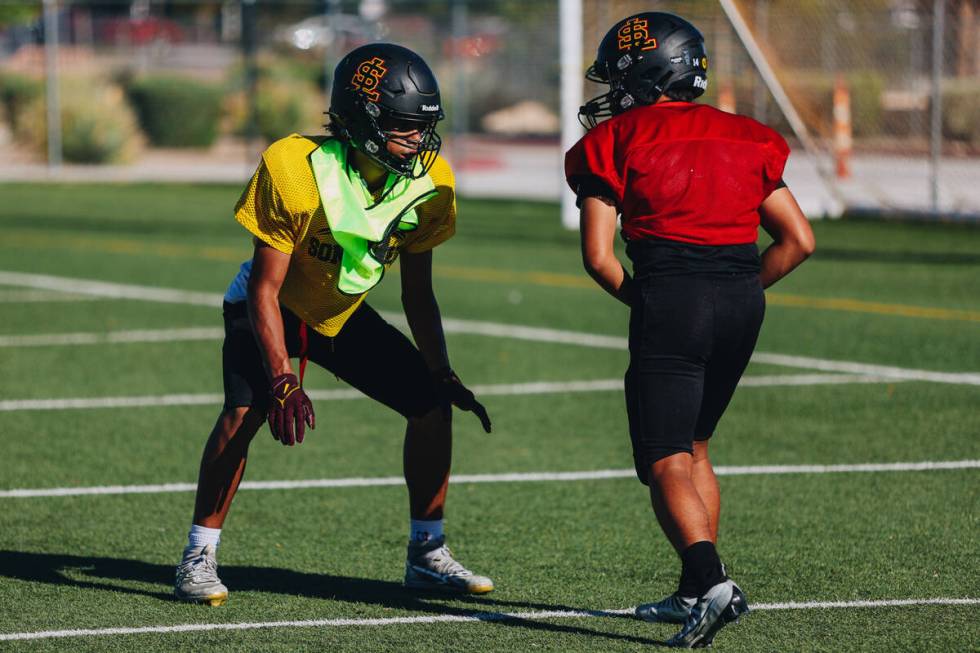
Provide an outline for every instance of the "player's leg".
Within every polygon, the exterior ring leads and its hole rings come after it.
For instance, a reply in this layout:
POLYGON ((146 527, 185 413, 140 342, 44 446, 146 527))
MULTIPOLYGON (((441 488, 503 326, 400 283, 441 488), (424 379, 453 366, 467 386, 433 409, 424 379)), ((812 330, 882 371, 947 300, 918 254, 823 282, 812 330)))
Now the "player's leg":
MULTIPOLYGON (((707 455, 707 441, 695 441, 693 454, 690 458, 690 477, 694 489, 704 508, 704 515, 707 520, 707 530, 699 536, 693 536, 689 533, 686 541, 691 542, 706 537, 713 543, 717 544, 717 530, 720 508, 720 495, 715 475, 707 455)), ((682 564, 681 577, 676 592, 660 601, 640 606, 637 612, 645 620, 675 623, 683 623, 696 603, 700 587, 699 579, 690 566, 682 564)), ((684 537, 678 532, 672 542, 683 561, 684 537)), ((655 511, 666 510, 665 506, 659 506, 653 497, 655 511)), ((671 457, 686 462, 680 455, 671 457)), ((661 523, 669 520, 665 517, 660 518, 661 523)))
MULTIPOLYGON (((651 621, 685 622, 706 591, 724 581, 724 572, 712 539, 709 513, 696 488, 693 478, 693 442, 703 394, 705 366, 711 355, 714 316, 710 279, 675 277, 645 278, 641 277, 637 300, 632 307, 630 329, 630 390, 633 396, 629 401, 631 433, 647 476, 652 506, 660 525, 682 560, 681 582, 677 592, 662 601, 638 606, 637 615, 651 621)), ((711 605, 716 605, 726 597, 718 597, 711 605)))
POLYGON ((238 406, 224 409, 220 414, 205 446, 200 466, 195 504, 193 524, 213 529, 221 529, 245 470, 249 444, 265 420, 266 413, 265 409, 246 406, 238 406))
MULTIPOLYGON (((715 431, 718 422, 730 402, 738 382, 748 363, 755 345, 764 314, 764 296, 757 277, 753 274, 718 281, 714 284, 712 301, 715 314, 715 332, 712 338, 713 352, 706 368, 702 405, 695 433, 695 454, 700 448, 704 454, 699 472, 701 480, 699 492, 706 498, 706 506, 711 506, 717 493, 717 482, 707 456, 708 440, 715 431)), ((719 629, 749 611, 747 600, 741 589, 730 579, 722 565, 720 580, 706 589, 704 580, 695 574, 694 581, 702 582, 699 597, 683 627, 668 643, 679 646, 708 645, 719 629)), ((715 504, 717 512, 712 520, 716 542, 720 505, 719 498, 715 504)))
POLYGON ((658 521, 681 560, 681 576, 677 592, 663 601, 640 607, 640 617, 673 622, 683 621, 703 590, 721 581, 724 574, 714 543, 710 512, 699 492, 694 479, 694 457, 691 436, 679 437, 680 433, 693 434, 693 424, 701 391, 700 377, 694 370, 698 364, 674 360, 663 364, 664 374, 647 385, 644 391, 646 412, 653 410, 662 415, 655 421, 663 421, 654 428, 662 434, 657 440, 649 442, 645 452, 648 468, 651 503, 658 521), (679 373, 683 368, 690 368, 687 373, 679 373))
POLYGON ((708 453, 708 440, 695 440, 693 453, 691 477, 695 488, 707 512, 711 537, 711 541, 717 544, 717 538, 720 515, 720 489, 708 453))
POLYGON ((425 522, 442 520, 448 487, 451 464, 452 440, 452 430, 451 417, 447 420, 441 409, 437 406, 420 417, 408 417, 403 452, 403 470, 409 494, 411 520, 425 522))
POLYGON ((630 360, 628 405, 631 435, 649 485, 652 504, 658 520, 667 537, 679 554, 696 542, 711 540, 708 513, 692 481, 694 435, 701 406, 706 360, 711 356, 712 308, 710 302, 703 299, 710 287, 710 280, 679 277, 640 277, 638 298, 632 307, 630 325, 630 360))
POLYGON ((642 443, 652 506, 661 528, 679 555, 695 543, 711 539, 709 515, 693 481, 693 433, 702 394, 703 365, 697 356, 654 355, 647 356, 639 364, 636 374, 639 399, 639 428, 645 435, 642 443))
POLYGON ((369 396, 403 415, 407 420, 403 452, 404 473, 409 495, 410 521, 405 584, 410 587, 444 589, 473 593, 483 593, 493 590, 492 580, 472 573, 455 560, 445 545, 443 519, 451 462, 452 440, 452 422, 443 416, 434 381, 420 353, 405 335, 387 323, 366 303, 358 309, 335 339, 327 367, 340 377, 369 396))
POLYGON ((264 412, 247 407, 236 407, 222 410, 205 447, 200 466, 193 521, 181 562, 176 571, 175 596, 181 600, 203 603, 215 606, 223 604, 227 600, 228 590, 217 575, 217 552, 222 527, 244 472, 249 444, 264 419, 264 412))
POLYGON ((696 488, 692 477, 693 457, 691 453, 679 452, 667 456, 652 463, 650 467, 650 490, 651 502, 659 523, 678 554, 682 556, 687 549, 696 543, 707 541, 712 542, 709 514, 696 488))
POLYGON ((694 461, 692 478, 708 511, 713 535, 712 540, 717 543, 720 517, 720 493, 718 483, 709 456, 709 442, 734 393, 754 350, 764 315, 765 305, 762 290, 752 275, 730 279, 716 286, 716 330, 712 357, 706 365, 702 403, 694 438, 694 461))
POLYGON ((217 574, 217 554, 222 528, 244 473, 249 445, 265 421, 268 384, 259 351, 252 333, 244 304, 226 304, 224 314, 226 336, 223 348, 223 368, 225 405, 214 426, 206 443, 200 464, 193 519, 181 562, 176 571, 175 594, 181 600, 217 605, 225 602, 229 593, 217 574))

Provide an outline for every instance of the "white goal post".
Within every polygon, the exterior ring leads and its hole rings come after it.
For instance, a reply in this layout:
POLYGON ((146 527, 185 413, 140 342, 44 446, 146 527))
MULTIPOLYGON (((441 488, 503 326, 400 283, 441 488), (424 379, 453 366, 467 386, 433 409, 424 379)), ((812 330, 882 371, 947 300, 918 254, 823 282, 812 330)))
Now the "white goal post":
MULTIPOLYGON (((578 120, 578 110, 584 101, 583 62, 583 9, 582 0, 560 0, 559 8, 560 40, 560 85, 561 140, 560 165, 562 180, 564 179, 564 153, 574 145, 585 132, 578 120)), ((579 224, 579 215, 574 195, 563 180, 560 185, 561 201, 561 218, 563 226, 568 229, 577 229, 579 224)))

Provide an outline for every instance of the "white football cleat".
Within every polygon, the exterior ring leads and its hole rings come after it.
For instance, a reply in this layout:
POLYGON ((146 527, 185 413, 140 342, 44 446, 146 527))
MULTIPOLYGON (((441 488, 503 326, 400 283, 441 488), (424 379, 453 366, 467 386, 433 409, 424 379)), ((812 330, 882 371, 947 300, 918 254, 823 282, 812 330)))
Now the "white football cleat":
POLYGON ((684 623, 697 602, 697 597, 685 597, 675 593, 658 602, 639 605, 635 610, 636 616, 648 622, 675 623, 684 623))
POLYGON ((228 590, 221 582, 217 574, 216 548, 209 544, 202 547, 185 552, 184 559, 176 569, 176 577, 174 591, 176 598, 184 601, 208 604, 212 606, 219 606, 225 603, 228 597, 228 590))
POLYGON ((475 575, 454 559, 450 550, 445 545, 445 536, 420 543, 411 542, 408 546, 404 585, 409 588, 445 590, 471 594, 483 594, 491 591, 495 588, 492 580, 486 577, 475 575))
POLYGON ((749 609, 745 595, 732 580, 727 579, 708 589, 697 601, 680 632, 666 642, 667 646, 683 648, 701 648, 710 646, 717 632, 728 623, 736 621, 744 614, 748 613, 749 609))

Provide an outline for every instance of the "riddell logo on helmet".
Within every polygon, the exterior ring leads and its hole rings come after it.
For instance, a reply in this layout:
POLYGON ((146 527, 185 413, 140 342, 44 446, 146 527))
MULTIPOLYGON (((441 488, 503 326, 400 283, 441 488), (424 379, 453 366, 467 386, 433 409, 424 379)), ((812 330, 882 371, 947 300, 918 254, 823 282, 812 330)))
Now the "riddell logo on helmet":
POLYGON ((657 49, 658 45, 656 38, 649 37, 648 26, 648 20, 639 18, 632 18, 624 23, 617 32, 617 41, 619 51, 630 50, 637 47, 641 50, 645 51, 657 49))
POLYGON ((351 84, 354 88, 359 90, 369 99, 374 102, 378 101, 380 97, 378 88, 383 78, 388 71, 385 60, 379 57, 374 57, 369 60, 363 62, 356 67, 351 84))
POLYGON ((693 86, 702 90, 706 90, 708 84, 707 79, 700 76, 695 76, 693 82, 693 86))
POLYGON ((419 109, 424 112, 437 112, 441 109, 438 104, 432 105, 422 104, 419 109))

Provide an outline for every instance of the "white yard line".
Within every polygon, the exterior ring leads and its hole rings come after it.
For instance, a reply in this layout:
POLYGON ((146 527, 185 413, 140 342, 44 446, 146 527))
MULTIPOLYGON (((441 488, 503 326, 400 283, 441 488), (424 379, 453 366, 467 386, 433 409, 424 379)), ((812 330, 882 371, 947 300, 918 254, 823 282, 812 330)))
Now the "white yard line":
MULTIPOLYGON (((172 394, 163 395, 100 397, 22 399, 0 400, 0 412, 34 410, 100 409, 200 405, 220 406, 223 402, 223 394, 172 394)), ((622 379, 600 379, 596 380, 561 382, 534 382, 511 384, 480 384, 469 386, 479 396, 518 396, 613 391, 620 391, 624 388, 622 379)), ((842 374, 812 374, 800 375, 746 376, 740 382, 741 387, 766 387, 866 383, 881 383, 890 380, 879 377, 842 374)), ((338 389, 334 390, 311 390, 307 393, 312 399, 325 401, 364 399, 365 395, 355 389, 338 389)))
MULTIPOLYGON (((873 463, 822 465, 720 466, 714 467, 716 475, 723 476, 896 472, 955 470, 962 469, 980 469, 980 460, 959 460, 892 463, 873 463)), ((195 483, 167 483, 151 485, 131 485, 13 489, 0 491, 0 498, 26 498, 72 496, 170 493, 196 491, 195 483)), ((599 470, 563 472, 539 472, 460 475, 451 475, 451 483, 458 484, 536 482, 564 482, 632 478, 635 474, 634 469, 609 469, 599 470)), ((243 481, 240 488, 246 490, 273 490, 397 486, 404 485, 404 478, 398 477, 361 477, 326 479, 264 481, 243 481)))
MULTIPOLYGON (((0 634, 0 641, 128 635, 221 631, 235 631, 280 628, 319 628, 374 627, 423 624, 454 623, 480 623, 519 620, 580 619, 623 616, 633 614, 635 607, 623 609, 593 610, 560 610, 517 612, 474 612, 464 615, 436 615, 372 618, 344 618, 233 623, 198 623, 152 626, 39 631, 0 634)), ((911 599, 770 603, 752 604, 751 611, 879 608, 933 606, 970 606, 980 604, 980 598, 923 598, 911 599)))
POLYGON ((28 410, 54 410, 77 409, 168 406, 208 405, 221 406, 225 397, 221 394, 174 394, 166 395, 116 397, 75 398, 39 399, 4 400, 0 401, 0 412, 28 410))
POLYGON ((752 362, 788 367, 810 369, 828 372, 836 372, 878 376, 893 380, 923 381, 967 385, 980 385, 980 373, 945 373, 868 364, 846 361, 837 361, 806 357, 785 355, 761 352, 756 352, 752 358, 752 362))
POLYGON ((124 330, 99 333, 87 332, 51 334, 16 335, 0 336, 0 347, 28 347, 127 343, 172 342, 200 340, 218 340, 224 338, 224 329, 215 327, 163 329, 153 330, 124 330))
POLYGON ((139 300, 155 302, 221 307, 222 294, 207 293, 174 289, 81 279, 6 271, 0 271, 0 285, 6 285, 110 298, 139 300))
POLYGON ((54 291, 42 290, 4 290, 0 291, 0 303, 31 303, 54 302, 68 302, 101 301, 107 298, 91 295, 84 295, 54 291))
MULTIPOLYGON (((173 289, 4 271, 0 271, 0 284, 96 296, 217 307, 221 305, 222 295, 173 289)), ((753 355, 753 362, 794 368, 884 377, 890 381, 905 380, 971 385, 980 385, 980 373, 946 373, 886 366, 759 352, 753 355)), ((597 348, 623 350, 627 348, 627 338, 529 326, 444 318, 443 323, 445 332, 508 338, 529 341, 576 345, 597 348)), ((393 324, 405 326, 405 317, 398 313, 382 312, 383 316, 393 324)), ((70 337, 78 338, 81 334, 65 334, 70 337)), ((126 342, 139 342, 131 336, 126 342)))
MULTIPOLYGON (((570 344, 595 348, 625 350, 629 347, 627 338, 555 329, 449 318, 443 318, 443 329, 448 333, 453 333, 507 338, 556 344, 570 344)), ((405 317, 399 314, 386 312, 383 316, 394 324, 405 324, 405 317)))

